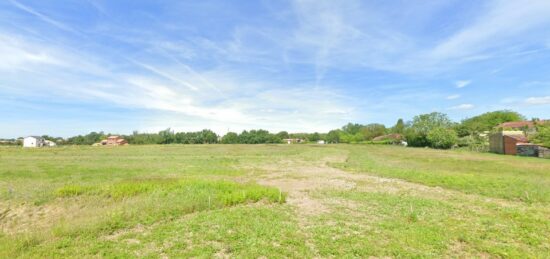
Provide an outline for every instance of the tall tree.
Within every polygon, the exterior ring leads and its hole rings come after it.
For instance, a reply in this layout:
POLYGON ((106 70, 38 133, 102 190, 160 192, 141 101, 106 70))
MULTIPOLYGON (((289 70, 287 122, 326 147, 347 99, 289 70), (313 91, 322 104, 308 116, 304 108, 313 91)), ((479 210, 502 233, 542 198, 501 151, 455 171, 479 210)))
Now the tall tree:
POLYGON ((432 130, 439 129, 450 129, 453 125, 452 121, 448 117, 446 114, 441 113, 437 112, 433 112, 433 113, 418 115, 414 117, 410 125, 406 131, 406 138, 410 146, 430 146, 430 140, 428 139, 428 135, 432 130))
POLYGON ((399 118, 394 127, 392 127, 392 133, 403 134, 405 129, 405 124, 402 118, 399 118))
POLYGON ((522 121, 526 119, 524 116, 516 112, 508 110, 502 110, 500 111, 488 112, 474 117, 463 120, 456 128, 459 136, 463 136, 475 134, 491 130, 498 125, 505 122, 522 121))

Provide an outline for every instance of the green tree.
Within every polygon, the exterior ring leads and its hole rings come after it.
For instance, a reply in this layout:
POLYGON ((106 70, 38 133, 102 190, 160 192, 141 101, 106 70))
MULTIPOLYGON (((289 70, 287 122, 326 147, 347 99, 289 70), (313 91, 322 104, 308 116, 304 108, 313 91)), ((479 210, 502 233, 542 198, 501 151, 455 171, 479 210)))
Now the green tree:
POLYGON ((289 139, 290 137, 289 133, 286 131, 282 131, 278 133, 277 132, 276 136, 282 139, 289 139))
POLYGON ((239 137, 237 133, 232 132, 228 132, 227 134, 222 137, 221 143, 226 144, 235 144, 239 143, 239 137))
POLYGON ((550 148, 550 122, 545 122, 547 123, 538 123, 536 124, 536 128, 537 132, 533 135, 530 137, 530 141, 536 144, 537 144, 550 148))
POLYGON ((437 112, 431 112, 433 113, 419 115, 415 116, 409 126, 405 131, 405 135, 409 146, 421 147, 426 146, 430 146, 430 142, 427 137, 430 132, 431 131, 438 128, 448 129, 452 127, 453 124, 446 114, 441 113, 437 112))
POLYGON ((485 131, 489 131, 498 125, 505 122, 522 121, 526 119, 524 116, 516 112, 508 110, 502 110, 498 111, 489 112, 470 118, 463 120, 455 129, 460 137, 464 136, 481 133, 485 131))
POLYGON ((326 137, 327 144, 328 143, 339 143, 340 141, 340 130, 333 130, 329 131, 326 137))
POLYGON ((448 149, 452 147, 456 144, 457 144, 458 138, 457 134, 456 133, 453 129, 447 128, 443 128, 439 127, 431 130, 430 131, 427 135, 427 139, 430 144, 431 148, 444 149, 448 149))
POLYGON ((321 138, 320 134, 317 132, 316 132, 312 134, 309 134, 308 139, 308 141, 315 142, 319 141, 321 138))
POLYGON ((200 143, 205 144, 214 144, 218 142, 218 135, 214 132, 213 131, 208 129, 205 129, 200 132, 199 133, 199 137, 200 143))
POLYGON ((342 131, 348 134, 353 135, 359 133, 363 127, 363 125, 355 123, 348 123, 348 124, 342 127, 342 131))
POLYGON ((391 131, 392 133, 403 134, 405 129, 405 124, 403 120, 403 119, 399 118, 394 127, 392 127, 391 131))
POLYGON ((369 124, 362 127, 361 131, 364 140, 371 140, 376 137, 380 136, 385 135, 387 131, 385 126, 382 124, 372 123, 374 124, 369 124))

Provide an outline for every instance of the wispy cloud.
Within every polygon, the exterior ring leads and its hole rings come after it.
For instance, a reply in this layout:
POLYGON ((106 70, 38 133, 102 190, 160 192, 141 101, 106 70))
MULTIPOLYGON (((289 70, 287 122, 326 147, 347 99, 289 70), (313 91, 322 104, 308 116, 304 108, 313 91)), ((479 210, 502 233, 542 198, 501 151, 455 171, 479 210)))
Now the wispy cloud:
POLYGON ((454 106, 449 108, 449 110, 466 110, 473 109, 475 106, 472 104, 459 104, 461 105, 454 106))
POLYGON ((550 11, 550 2, 545 0, 534 0, 528 2, 499 0, 488 1, 484 8, 483 15, 480 16, 472 23, 445 40, 435 47, 431 53, 432 56, 439 59, 445 59, 476 56, 483 51, 485 56, 492 54, 492 51, 487 51, 489 48, 499 46, 513 42, 520 45, 524 37, 516 38, 513 37, 519 34, 528 31, 536 27, 550 24, 550 20, 548 14, 550 11))
POLYGON ((545 96, 541 97, 530 97, 525 100, 525 103, 531 105, 545 105, 550 104, 550 96, 545 96))
POLYGON ((471 84, 473 82, 470 80, 459 80, 454 83, 457 88, 463 88, 471 84))
MULTIPOLYGON (((101 106, 114 106, 123 110, 137 111, 143 115, 129 120, 144 121, 144 128, 171 127, 183 129, 203 126, 224 130, 263 127, 274 130, 319 131, 335 128, 349 121, 395 123, 394 119, 431 111, 436 107, 448 107, 456 104, 464 89, 449 92, 449 87, 463 88, 481 82, 488 87, 470 87, 468 96, 491 97, 500 101, 505 93, 490 91, 493 85, 506 90, 516 90, 527 77, 533 82, 547 82, 547 65, 543 62, 550 55, 548 49, 549 1, 533 0, 527 4, 513 1, 493 0, 456 5, 454 0, 420 4, 413 1, 383 4, 354 0, 342 2, 299 0, 273 3, 259 2, 249 3, 255 8, 220 3, 194 4, 163 0, 161 8, 145 8, 140 5, 128 6, 128 12, 112 17, 119 6, 108 1, 71 1, 61 8, 59 3, 10 0, 0 4, 0 20, 10 22, 0 23, 0 95, 19 98, 56 99, 101 106), (507 80, 490 73, 498 70, 507 80), (206 22, 204 14, 214 17, 206 22), (135 15, 150 18, 137 20, 135 15)), ((522 95, 514 103, 501 105, 541 113, 539 105, 547 104, 549 94, 544 84, 537 83, 522 87, 522 95)), ((468 109, 493 107, 473 98, 467 103, 447 108, 462 116, 468 109)))
POLYGON ((67 25, 52 18, 42 13, 37 11, 30 7, 19 2, 15 0, 7 0, 11 3, 16 7, 26 12, 35 16, 45 22, 59 29, 73 33, 77 34, 81 34, 80 32, 67 25))

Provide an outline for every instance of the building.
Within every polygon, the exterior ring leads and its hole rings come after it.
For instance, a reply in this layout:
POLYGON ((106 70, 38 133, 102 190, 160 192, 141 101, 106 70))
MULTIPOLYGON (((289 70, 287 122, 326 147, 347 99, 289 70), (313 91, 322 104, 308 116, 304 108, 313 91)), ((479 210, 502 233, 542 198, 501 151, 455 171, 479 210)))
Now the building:
POLYGON ((380 141, 391 140, 396 142, 397 143, 401 142, 404 138, 401 134, 395 133, 391 134, 390 134, 378 136, 372 139, 374 141, 380 141))
POLYGON ((44 146, 50 147, 54 147, 58 145, 54 142, 49 140, 44 140, 44 146))
POLYGON ((503 154, 516 155, 517 151, 516 150, 516 145, 519 143, 529 143, 523 131, 501 131, 491 134, 489 137, 490 146, 489 147, 490 151, 494 153, 503 154))
POLYGON ((116 136, 109 136, 107 139, 103 140, 99 143, 96 143, 92 145, 94 146, 113 146, 128 145, 128 142, 124 139, 122 137, 118 136, 114 135, 116 136))
POLYGON ((28 136, 23 139, 23 147, 41 147, 45 146, 45 139, 41 137, 37 136, 28 136))
POLYGON ((525 121, 507 122, 499 124, 496 128, 499 129, 507 131, 522 131, 526 133, 527 134, 532 134, 536 132, 536 125, 539 124, 550 122, 549 120, 540 120, 536 121, 525 121))
POLYGON ((317 143, 318 144, 324 145, 326 143, 325 140, 318 140, 317 143))
POLYGON ((296 139, 288 138, 289 139, 284 139, 282 140, 288 144, 297 143, 301 143, 305 140, 297 138, 296 139))

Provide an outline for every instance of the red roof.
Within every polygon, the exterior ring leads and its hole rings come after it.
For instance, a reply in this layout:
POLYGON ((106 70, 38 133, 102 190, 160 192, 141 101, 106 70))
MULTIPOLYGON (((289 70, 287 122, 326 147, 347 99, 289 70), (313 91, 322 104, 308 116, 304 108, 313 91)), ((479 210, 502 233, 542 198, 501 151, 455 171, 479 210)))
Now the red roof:
POLYGON ((521 128, 526 127, 530 128, 534 127, 534 123, 531 121, 518 121, 516 122, 506 122, 499 125, 496 127, 503 128, 521 128))
POLYGON ((374 141, 379 141, 388 139, 397 140, 401 140, 403 138, 401 134, 393 133, 395 134, 392 134, 384 135, 373 138, 374 141))
POLYGON ((527 143, 529 142, 527 138, 527 137, 519 135, 507 135, 503 137, 506 137, 511 138, 517 140, 517 142, 522 143, 527 143))

